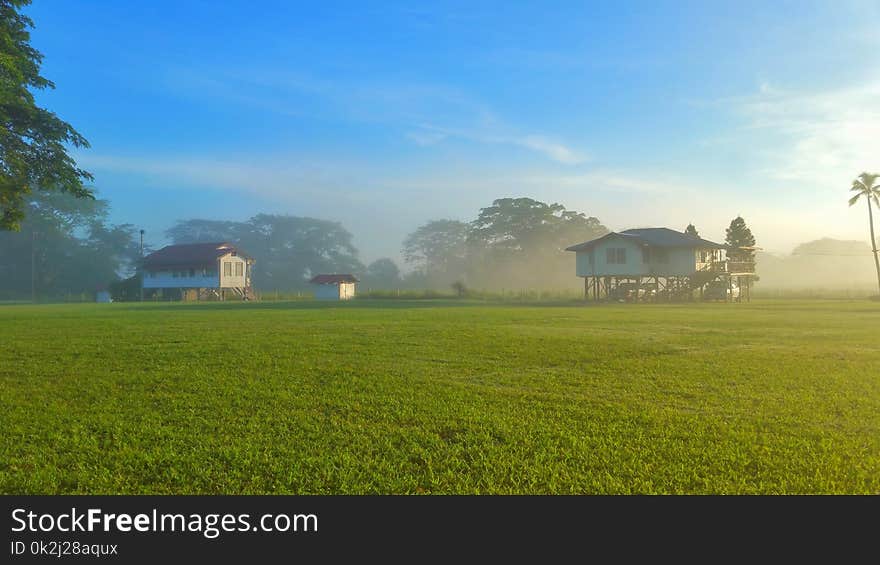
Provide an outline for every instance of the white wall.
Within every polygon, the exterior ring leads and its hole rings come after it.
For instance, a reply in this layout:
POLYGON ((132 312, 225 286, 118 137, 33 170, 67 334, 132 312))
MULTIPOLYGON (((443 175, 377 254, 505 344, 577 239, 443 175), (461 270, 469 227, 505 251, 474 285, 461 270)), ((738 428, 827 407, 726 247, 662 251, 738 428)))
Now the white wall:
POLYGON ((182 273, 187 276, 182 276, 174 277, 172 270, 166 270, 155 272, 146 272, 143 281, 143 288, 219 288, 219 279, 216 271, 211 269, 207 270, 207 275, 203 274, 202 269, 196 269, 194 278, 189 276, 189 269, 177 269, 178 274, 182 273))
POLYGON ((686 248, 665 248, 666 254, 666 261, 661 261, 657 253, 651 253, 649 262, 645 263, 643 257, 642 245, 620 238, 610 238, 596 244, 591 250, 576 252, 576 276, 691 276, 697 269, 697 255, 694 249, 686 248), (607 262, 607 250, 609 249, 625 249, 626 262, 621 264, 607 262))
POLYGON ((339 288, 339 296, 340 300, 347 300, 355 297, 355 283, 340 283, 339 288))
POLYGON ((243 258, 229 254, 219 258, 220 288, 243 288, 247 286, 247 263, 243 258), (235 268, 236 264, 241 265, 241 275, 235 276, 235 268), (225 264, 229 264, 232 275, 227 275, 225 264))

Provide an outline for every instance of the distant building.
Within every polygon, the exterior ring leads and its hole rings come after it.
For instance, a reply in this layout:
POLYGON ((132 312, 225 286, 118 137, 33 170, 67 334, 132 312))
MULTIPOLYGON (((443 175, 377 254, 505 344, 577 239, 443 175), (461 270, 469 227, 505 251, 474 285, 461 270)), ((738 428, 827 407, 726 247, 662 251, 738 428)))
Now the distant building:
POLYGON ((735 286, 735 279, 740 282, 754 276, 754 263, 727 260, 728 246, 666 228, 641 228, 609 233, 601 237, 569 247, 565 250, 576 252, 576 275, 585 279, 585 297, 628 298, 656 297, 676 298, 689 297, 696 290, 703 292, 707 285, 724 285, 731 289, 735 286))
POLYGON ((351 274, 320 274, 313 277, 310 282, 315 288, 315 298, 329 300, 348 300, 355 297, 356 284, 359 280, 351 274))
POLYGON ((215 243, 184 244, 167 246, 145 257, 143 264, 143 289, 156 289, 159 293, 170 290, 179 291, 181 298, 186 300, 239 298, 247 300, 253 298, 251 275, 254 260, 229 243, 219 242, 215 243))
POLYGON ((95 295, 97 295, 95 299, 97 303, 108 303, 112 302, 111 295, 107 289, 103 287, 97 287, 95 295))

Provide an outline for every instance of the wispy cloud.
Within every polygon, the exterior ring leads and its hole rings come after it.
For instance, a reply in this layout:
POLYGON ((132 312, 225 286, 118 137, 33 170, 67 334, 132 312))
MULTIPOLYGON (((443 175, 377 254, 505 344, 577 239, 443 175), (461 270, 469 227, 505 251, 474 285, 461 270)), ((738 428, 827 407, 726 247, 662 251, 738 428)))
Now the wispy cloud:
POLYGON ((518 146, 559 163, 578 164, 587 160, 585 153, 572 148, 550 135, 539 132, 525 132, 501 119, 490 107, 458 88, 437 84, 410 84, 391 81, 364 83, 328 80, 315 77, 283 72, 223 71, 208 75, 177 69, 169 74, 168 87, 184 94, 200 98, 211 97, 227 103, 238 104, 288 117, 306 117, 336 121, 340 120, 393 127, 403 130, 405 138, 423 147, 429 147, 444 141, 461 139, 484 144, 518 146))
POLYGON ((585 152, 576 150, 560 141, 544 135, 510 133, 509 129, 498 124, 493 124, 471 129, 459 129, 449 128, 428 124, 420 124, 417 130, 408 133, 407 137, 422 146, 432 145, 451 138, 457 138, 479 143, 497 145, 509 145, 527 149, 553 161, 564 164, 573 165, 584 163, 590 159, 585 152))
POLYGON ((748 119, 748 127, 770 135, 775 143, 766 150, 770 166, 765 172, 769 177, 787 181, 805 181, 837 190, 862 170, 880 170, 880 81, 875 80, 864 84, 819 92, 793 92, 764 83, 756 95, 736 101, 737 110, 748 119))
POLYGON ((264 158, 244 158, 239 160, 200 156, 187 157, 160 155, 149 157, 138 157, 98 154, 84 152, 76 158, 85 168, 99 172, 125 173, 135 175, 166 186, 181 186, 228 190, 283 201, 289 201, 299 198, 325 198, 328 192, 355 185, 352 176, 342 171, 346 170, 337 163, 335 167, 287 156, 264 158))

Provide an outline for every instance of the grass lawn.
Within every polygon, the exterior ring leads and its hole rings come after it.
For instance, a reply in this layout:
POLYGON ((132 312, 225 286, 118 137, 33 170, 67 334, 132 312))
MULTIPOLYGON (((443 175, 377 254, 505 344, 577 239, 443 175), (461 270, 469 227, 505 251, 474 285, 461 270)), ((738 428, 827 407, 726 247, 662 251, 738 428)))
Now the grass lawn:
POLYGON ((210 494, 279 493, 880 493, 880 303, 865 301, 758 301, 748 304, 634 305, 539 305, 379 300, 339 304, 308 302, 169 304, 0 305, 0 493, 210 494))

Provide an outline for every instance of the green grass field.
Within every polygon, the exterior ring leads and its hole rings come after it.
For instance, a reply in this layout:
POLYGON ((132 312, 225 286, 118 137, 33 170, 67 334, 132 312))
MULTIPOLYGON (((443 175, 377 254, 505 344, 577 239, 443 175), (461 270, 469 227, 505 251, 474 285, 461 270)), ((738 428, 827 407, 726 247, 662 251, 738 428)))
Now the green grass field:
POLYGON ((313 302, 0 306, 0 493, 322 493, 880 493, 880 303, 865 301, 758 301, 748 304, 638 305, 531 305, 379 300, 336 305, 313 302))

